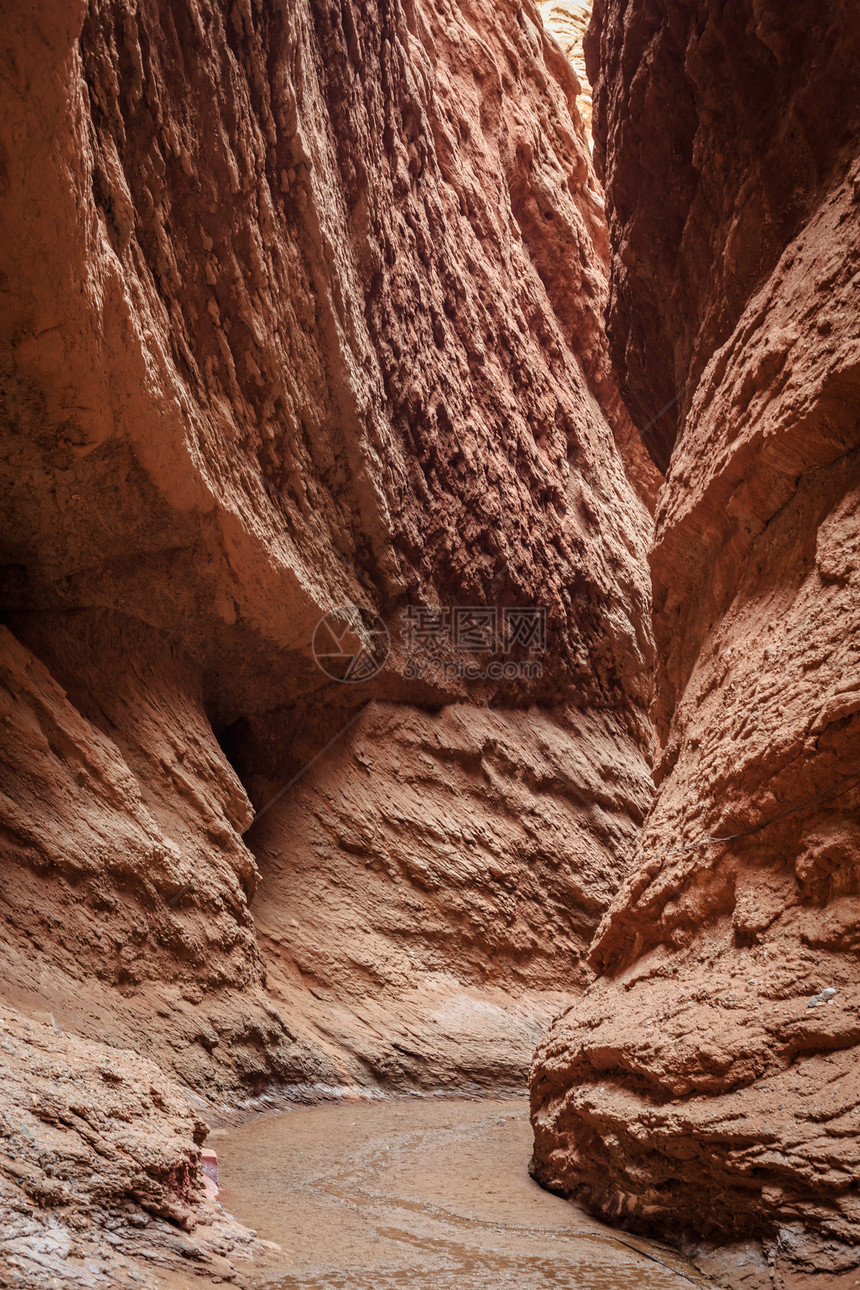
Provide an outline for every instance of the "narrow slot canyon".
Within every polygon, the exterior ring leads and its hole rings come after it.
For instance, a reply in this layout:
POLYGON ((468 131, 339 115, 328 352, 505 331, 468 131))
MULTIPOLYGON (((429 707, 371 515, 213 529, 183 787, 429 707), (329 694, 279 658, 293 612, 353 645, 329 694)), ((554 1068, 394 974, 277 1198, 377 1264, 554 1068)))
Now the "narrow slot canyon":
POLYGON ((860 292, 860 13, 846 0, 619 0, 52 0, 0 5, 0 308, 3 410, 0 689, 0 1286, 5 1290, 382 1287, 829 1290, 860 1286, 860 292))

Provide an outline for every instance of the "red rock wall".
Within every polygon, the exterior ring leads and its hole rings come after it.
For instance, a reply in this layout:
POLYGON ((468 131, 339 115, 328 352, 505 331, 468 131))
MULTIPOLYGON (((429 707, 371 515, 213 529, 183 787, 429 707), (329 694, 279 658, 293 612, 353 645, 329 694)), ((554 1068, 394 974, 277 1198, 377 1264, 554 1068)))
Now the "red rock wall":
POLYGON ((189 1264, 212 1284, 236 1282, 251 1256, 264 1254, 264 1243, 226 1214, 200 1173, 200 1146, 209 1131, 181 1087, 153 1061, 60 1031, 49 1013, 29 1020, 16 1011, 0 1005, 0 1062, 4 1115, 0 1169, 2 1173, 3 1252, 0 1273, 10 1290, 33 1290, 65 1284, 74 1287, 164 1285, 160 1273, 167 1273, 170 1285, 188 1285, 189 1264))
POLYGON ((588 980, 583 954, 620 880, 648 801, 649 783, 618 714, 479 708, 460 701, 432 714, 405 704, 379 703, 370 708, 324 760, 262 818, 252 833, 263 880, 252 910, 267 973, 267 993, 286 1017, 301 1017, 336 1048, 340 1083, 376 1081, 399 1087, 523 1086, 536 1040, 551 1019, 588 980))
POLYGON ((603 207, 576 106, 576 79, 531 5, 429 4, 79 2, 68 7, 46 1, 3 11, 3 489, 14 519, 1 538, 9 721, 4 728, 4 854, 12 877, 0 894, 5 993, 19 1008, 53 1009, 61 1026, 142 1050, 206 1093, 250 1085, 521 1078, 546 1012, 582 985, 581 956, 624 870, 650 796, 648 507, 657 480, 617 396, 603 329, 608 251, 603 207), (397 621, 407 604, 543 605, 549 632, 542 677, 526 682, 409 681, 397 621), (308 648, 319 616, 348 603, 389 622, 395 645, 386 670, 363 688, 327 682, 308 648), (249 834, 251 819, 370 701, 374 705, 249 834), (450 1015, 446 1038, 430 1044, 437 995, 450 1015), (423 1039, 402 1040, 401 1017, 420 1015, 423 1039), (379 1010, 377 1030, 356 1019, 357 1006, 379 1010), (485 1028, 472 1024, 490 991, 485 1028))
POLYGON ((532 1078, 536 1177, 615 1219, 702 1242, 754 1241, 744 1256, 717 1259, 726 1285, 852 1284, 860 1225, 854 1180, 860 1087, 857 1077, 860 751, 860 434, 858 430, 858 101, 854 83, 860 24, 852 6, 778 4, 685 6, 600 4, 588 43, 596 89, 596 149, 605 168, 613 250, 610 336, 646 441, 669 468, 659 498, 652 566, 657 664, 655 714, 662 744, 656 799, 643 831, 633 871, 602 922, 590 955, 600 978, 556 1026, 539 1050, 532 1078), (647 428, 678 390, 675 406, 647 428))

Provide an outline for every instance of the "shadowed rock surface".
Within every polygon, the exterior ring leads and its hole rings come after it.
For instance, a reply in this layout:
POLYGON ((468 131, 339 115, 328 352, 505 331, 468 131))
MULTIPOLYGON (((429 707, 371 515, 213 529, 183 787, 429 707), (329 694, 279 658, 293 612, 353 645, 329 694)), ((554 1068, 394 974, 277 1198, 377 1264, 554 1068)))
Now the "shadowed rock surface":
POLYGON ((729 1286, 852 1285, 857 1276, 860 1223, 855 1174, 860 1105, 857 947, 860 775, 860 439, 858 431, 858 106, 853 80, 860 27, 852 5, 755 5, 687 7, 636 3, 598 5, 587 46, 596 92, 596 151, 605 167, 613 249, 610 337, 646 440, 668 471, 659 499, 652 562, 657 668, 655 718, 662 746, 655 796, 632 871, 602 922, 590 954, 600 978, 555 1026, 538 1051, 532 1079, 536 1177, 623 1222, 700 1241, 755 1241, 737 1266, 728 1253, 716 1260, 729 1286), (675 406, 647 428, 678 390, 675 406))

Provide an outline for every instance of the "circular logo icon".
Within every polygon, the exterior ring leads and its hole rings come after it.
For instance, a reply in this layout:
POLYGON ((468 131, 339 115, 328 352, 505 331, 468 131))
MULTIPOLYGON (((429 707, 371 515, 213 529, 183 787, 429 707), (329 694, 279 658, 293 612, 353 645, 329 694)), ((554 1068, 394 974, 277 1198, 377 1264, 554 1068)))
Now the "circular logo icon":
POLYGON ((312 639, 312 651, 319 669, 335 681, 353 684, 369 680, 379 672, 386 662, 390 649, 390 636, 384 621, 378 615, 366 624, 358 607, 351 606, 331 611, 318 621, 312 639))

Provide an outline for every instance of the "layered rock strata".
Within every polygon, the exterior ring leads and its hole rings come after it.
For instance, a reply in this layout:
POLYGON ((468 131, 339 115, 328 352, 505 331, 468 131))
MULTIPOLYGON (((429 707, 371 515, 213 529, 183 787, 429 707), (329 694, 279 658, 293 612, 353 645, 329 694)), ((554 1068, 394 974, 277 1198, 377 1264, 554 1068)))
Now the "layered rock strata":
POLYGON ((645 439, 668 470, 659 500, 652 567, 658 660, 655 714, 662 746, 656 799, 643 831, 633 871, 604 917, 590 954, 599 979, 555 1026, 538 1052, 532 1078, 536 1177, 621 1222, 740 1251, 715 1261, 730 1286, 848 1285, 857 1277, 860 1219, 854 1178, 860 1109, 857 943, 860 859, 860 434, 858 430, 858 103, 852 87, 860 27, 850 5, 827 3, 813 18, 802 5, 678 6, 600 4, 587 46, 596 88, 596 150, 605 167, 613 249, 610 337, 645 439))
POLYGON ((589 979, 581 957, 620 879, 648 798, 648 782, 617 714, 479 709, 462 701, 430 714, 402 704, 375 703, 328 755, 261 819, 252 834, 263 881, 252 907, 271 997, 285 1016, 300 1015, 322 1032, 340 1067, 342 1083, 374 1081, 401 1087, 517 1086, 526 1079, 533 1046, 550 1019, 589 979))

